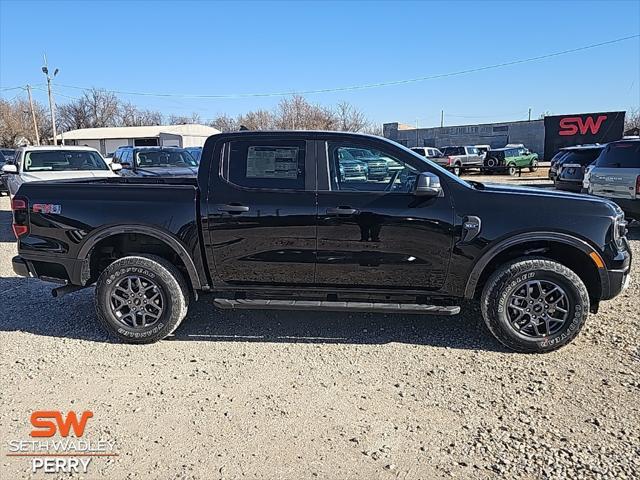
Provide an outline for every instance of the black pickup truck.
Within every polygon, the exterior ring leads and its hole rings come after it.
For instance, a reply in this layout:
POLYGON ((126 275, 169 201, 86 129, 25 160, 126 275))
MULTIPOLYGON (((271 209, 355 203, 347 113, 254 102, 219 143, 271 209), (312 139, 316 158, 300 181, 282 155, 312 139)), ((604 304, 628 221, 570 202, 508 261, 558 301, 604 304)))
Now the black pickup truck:
POLYGON ((478 299, 487 328, 507 347, 522 352, 547 352, 567 344, 578 334, 590 311, 597 312, 599 302, 617 296, 628 282, 631 259, 622 210, 607 200, 559 192, 467 182, 399 144, 374 136, 332 132, 242 132, 210 136, 205 145, 197 178, 109 178, 22 184, 13 201, 14 232, 18 238, 19 255, 12 260, 15 273, 63 284, 52 292, 56 296, 96 284, 97 319, 113 334, 125 342, 148 343, 162 339, 174 331, 186 315, 189 302, 210 291, 218 308, 234 309, 342 310, 445 315, 457 314, 463 299, 478 299), (341 153, 355 148, 370 151, 403 165, 388 178, 351 178, 339 175, 341 153))

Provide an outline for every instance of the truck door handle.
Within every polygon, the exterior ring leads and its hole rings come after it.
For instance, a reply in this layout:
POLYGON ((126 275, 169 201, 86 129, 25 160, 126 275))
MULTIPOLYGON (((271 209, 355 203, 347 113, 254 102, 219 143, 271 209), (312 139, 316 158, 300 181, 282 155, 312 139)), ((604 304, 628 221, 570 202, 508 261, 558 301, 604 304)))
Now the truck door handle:
POLYGON ((350 207, 344 207, 340 206, 342 207, 331 208, 327 208, 326 210, 326 214, 331 215, 351 215, 355 214, 359 211, 350 207))
POLYGON ((240 213, 247 212, 249 211, 249 207, 240 205, 223 205, 218 207, 218 210, 222 212, 235 213, 240 213))

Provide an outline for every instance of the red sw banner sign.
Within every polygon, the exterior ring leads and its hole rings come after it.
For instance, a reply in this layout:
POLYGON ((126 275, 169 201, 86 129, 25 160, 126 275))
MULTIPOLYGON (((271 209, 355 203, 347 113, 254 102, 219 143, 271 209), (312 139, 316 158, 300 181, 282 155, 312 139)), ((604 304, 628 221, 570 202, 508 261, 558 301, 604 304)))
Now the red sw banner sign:
POLYGON ((598 133, 603 123, 607 119, 607 115, 599 115, 595 120, 593 116, 588 116, 583 119, 582 117, 565 117, 559 120, 559 125, 560 129, 558 133, 562 136, 572 136, 577 134, 578 132, 582 135, 589 133, 593 135, 598 133))

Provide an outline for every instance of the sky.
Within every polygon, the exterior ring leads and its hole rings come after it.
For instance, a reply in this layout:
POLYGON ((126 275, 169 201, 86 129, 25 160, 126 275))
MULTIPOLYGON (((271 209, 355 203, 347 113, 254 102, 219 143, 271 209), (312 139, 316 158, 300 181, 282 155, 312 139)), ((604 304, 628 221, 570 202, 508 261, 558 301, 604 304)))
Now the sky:
MULTIPOLYGON (((57 104, 82 96, 82 88, 96 87, 115 91, 173 95, 168 97, 118 94, 136 105, 178 115, 196 112, 206 121, 220 114, 236 115, 250 110, 275 108, 282 96, 240 98, 184 98, 184 95, 230 95, 252 93, 298 92, 382 83, 451 73, 541 56, 640 34, 640 0, 623 1, 369 2, 310 2, 112 1, 28 1, 0 0, 0 97, 7 99, 26 95, 23 90, 6 90, 27 84, 35 85, 34 98, 46 103, 45 78, 41 71, 45 52, 51 69, 60 69, 53 85, 57 104)), ((545 112, 555 114, 624 110, 640 107, 640 36, 629 40, 536 61, 469 73, 389 86, 304 95, 309 101, 329 106, 346 101, 360 108, 374 123, 401 122, 424 127, 438 125, 442 109, 446 125, 527 119, 529 107, 534 118, 545 112)))

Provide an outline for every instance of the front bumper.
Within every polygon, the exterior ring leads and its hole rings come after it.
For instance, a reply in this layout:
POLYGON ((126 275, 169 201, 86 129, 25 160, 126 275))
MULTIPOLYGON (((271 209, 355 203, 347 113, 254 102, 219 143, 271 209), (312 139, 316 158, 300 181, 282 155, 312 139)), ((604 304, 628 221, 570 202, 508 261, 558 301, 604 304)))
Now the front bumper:
POLYGON ((608 300, 613 298, 620 294, 629 284, 629 276, 631 271, 632 257, 631 249, 628 240, 625 240, 625 251, 619 252, 616 259, 614 259, 615 264, 614 268, 607 269, 607 284, 602 286, 602 296, 601 300, 608 300))
POLYGON ((640 220, 640 199, 622 199, 605 197, 619 205, 624 212, 625 216, 636 220, 640 220))

